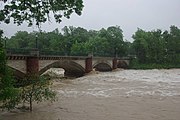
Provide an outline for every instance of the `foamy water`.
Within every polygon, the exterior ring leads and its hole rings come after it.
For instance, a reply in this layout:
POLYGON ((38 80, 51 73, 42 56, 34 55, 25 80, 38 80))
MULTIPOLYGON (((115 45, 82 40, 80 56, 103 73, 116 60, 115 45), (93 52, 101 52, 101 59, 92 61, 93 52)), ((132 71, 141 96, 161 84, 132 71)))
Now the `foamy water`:
POLYGON ((121 70, 113 72, 107 72, 90 75, 79 78, 72 80, 72 84, 66 87, 59 90, 57 91, 60 93, 64 96, 69 97, 77 97, 85 95, 90 95, 98 97, 102 97, 123 96, 128 96, 139 95, 137 96, 150 95, 169 96, 180 95, 180 70, 178 69, 166 70, 159 70, 156 69, 152 70, 121 70), (70 86, 73 85, 73 89, 72 86, 70 86), (81 86, 81 88, 78 87, 81 86))

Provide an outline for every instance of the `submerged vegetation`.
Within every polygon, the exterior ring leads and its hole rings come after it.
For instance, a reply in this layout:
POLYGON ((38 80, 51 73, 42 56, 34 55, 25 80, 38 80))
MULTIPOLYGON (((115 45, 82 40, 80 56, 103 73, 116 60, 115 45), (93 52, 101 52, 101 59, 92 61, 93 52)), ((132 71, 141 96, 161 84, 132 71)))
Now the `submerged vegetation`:
POLYGON ((18 99, 17 97, 19 93, 18 88, 17 90, 14 86, 14 80, 10 71, 6 65, 6 56, 4 48, 3 50, 2 37, 3 31, 0 30, 0 108, 6 109, 9 110, 15 107, 18 103, 18 99))
POLYGON ((6 66, 6 56, 5 51, 3 47, 2 40, 3 40, 2 36, 3 32, 1 30, 0 33, 0 109, 5 110, 9 110, 13 109, 19 105, 22 104, 23 106, 29 104, 28 110, 29 109, 31 112, 33 108, 33 102, 38 102, 38 103, 43 101, 46 100, 54 101, 56 97, 56 93, 50 88, 50 81, 45 78, 39 77, 32 77, 32 76, 26 80, 21 80, 21 83, 17 83, 22 85, 20 86, 22 87, 15 87, 15 79, 14 79, 10 69, 6 66))

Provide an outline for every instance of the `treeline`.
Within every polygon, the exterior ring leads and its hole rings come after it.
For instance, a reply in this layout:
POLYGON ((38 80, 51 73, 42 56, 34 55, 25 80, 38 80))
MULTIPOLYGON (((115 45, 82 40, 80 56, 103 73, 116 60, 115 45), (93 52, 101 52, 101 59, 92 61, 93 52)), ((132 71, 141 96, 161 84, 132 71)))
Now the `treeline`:
POLYGON ((60 54, 65 55, 85 55, 92 54, 95 56, 115 56, 116 53, 119 56, 126 56, 127 54, 127 49, 128 43, 123 41, 123 36, 122 32, 123 32, 119 26, 113 26, 106 29, 102 29, 98 31, 93 30, 89 30, 89 31, 83 28, 70 26, 71 27, 64 27, 61 32, 57 29, 51 32, 33 32, 29 33, 25 31, 21 31, 17 32, 14 36, 7 40, 6 47, 9 48, 25 49, 30 48, 35 48, 36 46, 36 39, 37 41, 37 45, 40 51, 45 51, 50 53, 50 51, 55 51, 60 54))
POLYGON ((132 48, 133 48, 137 57, 137 61, 135 62, 134 67, 136 68, 140 67, 141 68, 165 68, 180 67, 180 30, 179 28, 175 26, 171 26, 169 31, 163 31, 159 29, 157 30, 151 31, 147 31, 147 32, 141 29, 138 29, 132 37, 133 37, 134 41, 132 44, 132 48))
POLYGON ((33 32, 29 33, 25 31, 20 31, 10 38, 6 40, 6 47, 8 48, 27 49, 36 47, 36 39, 37 41, 37 46, 39 50, 51 54, 54 50, 57 54, 66 55, 85 55, 92 54, 95 56, 108 56, 112 57, 116 56, 120 57, 125 56, 136 56, 132 63, 133 68, 139 68, 137 67, 143 68, 144 64, 147 67, 152 68, 160 66, 160 68, 164 66, 175 67, 180 67, 180 29, 175 26, 171 26, 169 30, 163 31, 159 29, 151 31, 147 31, 139 29, 134 33, 132 37, 134 40, 132 43, 124 40, 123 37, 123 33, 122 29, 118 26, 111 26, 106 29, 102 28, 101 30, 87 30, 83 28, 79 27, 72 27, 74 26, 67 27, 67 26, 62 29, 62 33, 57 29, 51 32, 33 32))

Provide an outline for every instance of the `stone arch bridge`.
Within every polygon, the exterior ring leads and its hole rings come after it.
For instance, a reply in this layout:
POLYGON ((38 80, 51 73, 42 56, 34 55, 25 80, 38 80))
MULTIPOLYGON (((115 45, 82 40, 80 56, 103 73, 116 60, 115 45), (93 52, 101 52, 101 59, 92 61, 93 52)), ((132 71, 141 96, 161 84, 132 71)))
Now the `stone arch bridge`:
POLYGON ((31 75, 33 74, 40 75, 44 73, 47 70, 51 68, 63 68, 65 71, 65 76, 70 76, 79 77, 84 75, 85 74, 90 72, 94 69, 96 69, 98 71, 110 71, 119 67, 127 67, 129 64, 130 59, 128 58, 119 58, 105 57, 79 56, 57 56, 39 55, 37 51, 37 54, 36 52, 29 55, 13 54, 7 54, 7 64, 11 69, 12 67, 14 75, 18 78, 23 78, 27 75, 31 75))

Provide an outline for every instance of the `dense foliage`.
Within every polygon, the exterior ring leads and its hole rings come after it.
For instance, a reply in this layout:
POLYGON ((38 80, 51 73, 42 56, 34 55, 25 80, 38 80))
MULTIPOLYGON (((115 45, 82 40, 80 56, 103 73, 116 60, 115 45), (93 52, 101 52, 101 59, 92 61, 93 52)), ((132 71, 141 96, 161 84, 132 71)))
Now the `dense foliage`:
POLYGON ((52 102, 56 100, 56 92, 54 91, 50 88, 51 82, 47 79, 44 77, 39 77, 36 79, 29 79, 29 78, 25 80, 22 80, 21 83, 23 86, 19 88, 21 92, 20 93, 19 97, 21 101, 22 103, 23 101, 23 105, 22 108, 26 108, 25 104, 30 106, 28 107, 31 112, 33 109, 33 103, 36 102, 38 103, 43 101, 48 100, 52 102), (24 85, 27 84, 29 85, 24 85))
POLYGON ((63 17, 68 18, 70 18, 70 15, 75 12, 76 14, 81 15, 81 12, 83 8, 83 1, 81 0, 2 0, 0 2, 4 2, 4 7, 1 11, 0 9, 0 21, 2 21, 8 24, 9 23, 11 22, 11 18, 13 18, 14 24, 20 25, 25 21, 27 22, 30 27, 34 22, 39 26, 40 24, 51 20, 51 18, 50 16, 54 15, 56 22, 61 22, 63 17))
POLYGON ((159 30, 149 31, 147 32, 141 29, 138 29, 133 36, 134 39, 133 46, 134 49, 137 57, 137 62, 141 64, 148 64, 152 67, 149 68, 156 68, 154 67, 159 66, 158 68, 168 67, 166 68, 174 67, 180 67, 180 30, 179 28, 175 26, 172 26, 171 25, 169 33, 168 31, 164 31, 164 32, 158 29, 159 30))
POLYGON ((14 80, 10 71, 6 65, 6 57, 2 42, 3 40, 2 36, 3 32, 3 31, 0 30, 0 108, 7 109, 8 109, 8 110, 13 108, 17 105, 19 100, 17 96, 19 95, 18 89, 17 89, 13 86, 14 84, 14 80))
POLYGON ((23 87, 15 88, 15 79, 14 79, 10 69, 6 66, 6 56, 3 44, 2 44, 4 40, 2 37, 3 31, 0 30, 0 109, 6 110, 5 109, 9 110, 15 108, 18 104, 23 103, 29 104, 29 110, 32 111, 32 106, 33 102, 42 102, 43 100, 47 100, 54 101, 55 99, 55 92, 51 90, 49 86, 50 84, 50 83, 47 79, 40 77, 32 78, 27 78, 27 80, 20 80, 23 82, 19 83, 23 87))
POLYGON ((61 30, 64 32, 59 32, 58 28, 51 32, 33 32, 29 33, 24 31, 20 31, 18 32, 8 40, 7 41, 7 47, 9 48, 26 49, 31 48, 35 48, 36 46, 36 39, 37 39, 38 43, 38 47, 41 52, 41 54, 45 54, 45 53, 49 54, 70 55, 84 55, 93 54, 96 56, 115 56, 116 53, 119 56, 123 56, 127 55, 126 49, 129 47, 127 47, 128 43, 123 41, 123 36, 122 31, 119 26, 115 26, 109 27, 106 29, 102 29, 98 31, 93 30, 89 30, 89 31, 83 28, 79 27, 75 27, 69 26, 71 27, 65 27, 61 30), (36 38, 36 34, 38 37, 36 38), (54 53, 52 52, 55 51, 54 53))

